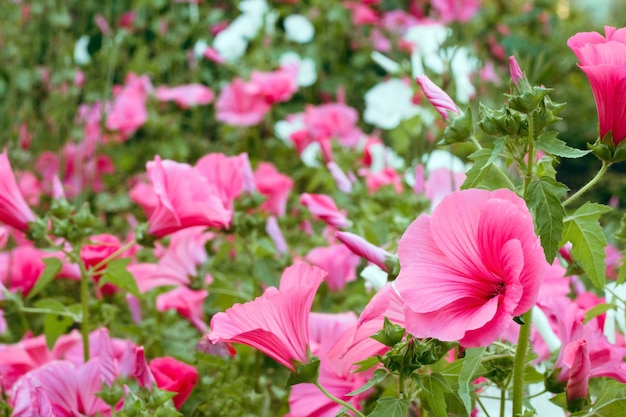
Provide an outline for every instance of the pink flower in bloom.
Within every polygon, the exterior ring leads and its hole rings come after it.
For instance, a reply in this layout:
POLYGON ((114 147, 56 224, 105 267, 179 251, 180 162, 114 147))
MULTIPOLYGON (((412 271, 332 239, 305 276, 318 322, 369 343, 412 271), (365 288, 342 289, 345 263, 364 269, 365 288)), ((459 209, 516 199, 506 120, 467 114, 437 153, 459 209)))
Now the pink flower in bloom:
POLYGON ((391 185, 397 194, 402 193, 402 179, 396 170, 390 167, 386 167, 378 171, 373 171, 370 169, 363 168, 359 170, 359 175, 365 176, 366 185, 369 190, 370 194, 374 194, 380 187, 391 185))
POLYGON ((297 78, 298 70, 296 66, 287 66, 272 72, 262 72, 254 71, 252 72, 250 81, 247 86, 248 89, 258 92, 265 100, 270 105, 275 103, 288 101, 298 89, 297 78))
POLYGON ((626 28, 617 29, 613 27, 605 26, 606 37, 596 32, 584 32, 578 33, 570 38, 567 43, 576 55, 580 61, 579 67, 584 71, 591 85, 597 108, 600 130, 600 136, 604 137, 607 133, 612 132, 613 141, 616 145, 626 138, 626 28))
POLYGON ((399 241, 398 252, 401 270, 394 284, 407 305, 405 309, 407 330, 416 337, 432 337, 446 341, 458 341, 465 347, 485 346, 496 340, 511 324, 513 317, 523 314, 535 304, 547 264, 539 240, 534 232, 533 220, 523 200, 507 188, 494 191, 471 189, 449 194, 433 211, 432 216, 422 215, 411 224, 399 241))
POLYGON ((307 128, 309 135, 312 139, 320 142, 330 139, 337 139, 342 145, 350 147, 355 147, 363 135, 362 131, 355 125, 358 121, 358 114, 355 109, 342 103, 330 103, 317 106, 307 106, 303 116, 303 120, 307 128))
POLYGON ((453 21, 466 22, 472 19, 480 7, 480 0, 432 0, 431 5, 439 14, 444 22, 452 22, 453 21))
POLYGON ((233 212, 225 207, 215 187, 211 185, 201 173, 189 165, 168 160, 162 161, 158 155, 154 161, 148 162, 147 167, 148 176, 158 199, 158 204, 149 219, 149 226, 148 233, 161 237, 182 229, 195 226, 204 226, 217 228, 229 226, 233 212))
POLYGON ((284 215, 286 211, 287 200, 293 186, 293 181, 289 176, 279 173, 273 164, 269 163, 260 163, 254 175, 255 186, 260 194, 267 196, 267 200, 261 205, 261 209, 265 210, 279 217, 284 215))
POLYGON ((310 310, 316 291, 327 274, 321 269, 300 263, 287 268, 281 277, 279 289, 270 286, 263 295, 245 304, 236 304, 222 313, 218 313, 211 319, 211 332, 208 336, 212 343, 223 342, 233 342, 246 344, 260 350, 294 372, 298 363, 308 363, 309 332, 308 327, 310 310))
POLYGON ((328 286, 331 291, 342 291, 347 283, 356 280, 356 268, 360 262, 360 257, 354 254, 345 246, 341 244, 335 244, 327 247, 318 247, 311 250, 306 256, 306 260, 316 266, 328 272, 326 280, 328 286))
POLYGON ((427 99, 441 115, 445 120, 449 119, 447 112, 448 110, 460 115, 460 111, 452 99, 439 87, 434 83, 425 75, 419 75, 416 80, 422 89, 427 99))
POLYGON ((126 81, 126 85, 119 91, 115 97, 111 111, 107 116, 105 125, 107 129, 111 130, 118 131, 126 138, 130 136, 144 124, 148 118, 148 113, 146 107, 148 92, 151 88, 150 82, 147 76, 138 77, 131 73, 126 81))
POLYGON ((200 84, 190 84, 171 88, 166 86, 161 86, 156 89, 155 94, 156 98, 161 101, 174 101, 181 109, 188 109, 194 106, 201 105, 206 105, 212 102, 214 98, 214 94, 212 90, 205 86, 200 84))
POLYGON ((5 149, 0 156, 0 221, 20 231, 26 231, 28 228, 28 222, 35 221, 35 216, 24 199, 19 189, 5 149))
POLYGON ((271 107, 262 94, 256 89, 249 88, 247 84, 241 79, 237 78, 222 89, 215 105, 216 111, 216 119, 221 122, 236 126, 250 126, 259 124, 271 107))
POLYGON ((323 221, 332 227, 337 228, 347 227, 349 225, 349 221, 344 213, 339 210, 331 197, 323 194, 316 194, 302 193, 300 200, 301 204, 308 208, 308 209, 314 217, 323 221))
POLYGON ((207 290, 199 290, 195 291, 183 286, 181 286, 173 290, 158 296, 156 300, 156 308, 158 311, 175 310, 182 316, 188 319, 201 333, 205 333, 207 329, 206 324, 202 321, 203 309, 203 303, 208 295, 207 290))
POLYGON ((230 157, 220 153, 212 153, 204 156, 196 163, 195 168, 212 184, 216 187, 220 194, 225 206, 231 208, 234 199, 239 196, 245 187, 245 177, 251 173, 251 169, 247 154, 243 154, 230 157))
POLYGON ((190 395, 198 379, 198 373, 194 367, 170 357, 162 357, 151 360, 149 365, 157 385, 161 389, 168 391, 177 393, 173 400, 175 406, 178 410, 190 395))

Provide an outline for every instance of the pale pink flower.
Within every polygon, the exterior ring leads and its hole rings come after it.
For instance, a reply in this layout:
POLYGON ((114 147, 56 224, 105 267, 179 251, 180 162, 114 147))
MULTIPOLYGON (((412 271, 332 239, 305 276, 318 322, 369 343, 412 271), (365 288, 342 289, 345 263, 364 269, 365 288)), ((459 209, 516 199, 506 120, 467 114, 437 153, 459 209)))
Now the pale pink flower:
POLYGON ((182 316, 186 318, 202 333, 207 332, 207 325, 202 321, 203 311, 203 304, 208 294, 207 290, 199 290, 195 291, 183 286, 181 286, 171 291, 158 295, 156 301, 156 307, 157 311, 176 310, 182 316))
POLYGON ((21 193, 29 205, 38 205, 42 192, 42 185, 38 178, 35 175, 28 171, 23 171, 21 172, 17 172, 16 174, 17 183, 21 193))
POLYGON ((358 171, 359 175, 365 176, 366 185, 369 190, 370 194, 375 194, 382 186, 393 186, 394 191, 398 194, 402 193, 402 179, 396 170, 390 167, 387 167, 377 171, 369 169, 363 168, 358 171))
POLYGON ((194 106, 210 104, 214 98, 214 92, 209 88, 200 84, 191 84, 174 87, 160 86, 155 90, 155 97, 161 101, 174 101, 181 109, 188 109, 194 106))
POLYGON ((432 7, 437 11, 443 22, 453 22, 451 21, 466 22, 471 20, 478 11, 480 7, 480 0, 431 0, 432 7))
POLYGON ((444 168, 439 168, 430 171, 427 179, 424 184, 424 195, 431 201, 431 210, 438 205, 444 197, 454 192, 459 191, 461 186, 465 180, 466 176, 464 172, 457 172, 444 168))
POLYGON ((215 105, 216 111, 216 119, 221 122, 236 126, 251 126, 260 123, 271 107, 264 97, 260 92, 250 88, 247 85, 242 79, 236 78, 232 82, 222 89, 215 105))
POLYGON ((107 116, 105 125, 107 129, 119 132, 126 139, 142 126, 148 120, 148 114, 146 106, 148 95, 148 91, 152 88, 149 80, 147 76, 138 77, 131 73, 127 78, 125 86, 120 89, 116 95, 110 112, 107 116))
POLYGON ((287 252, 288 247, 277 220, 275 216, 270 216, 267 220, 265 229, 268 235, 273 241, 277 251, 282 254, 287 252))
POLYGON ((356 280, 356 268, 360 262, 360 257, 352 253, 352 251, 342 244, 334 244, 327 247, 321 247, 313 248, 306 256, 306 261, 328 272, 326 280, 328 286, 331 291, 342 291, 347 283, 356 280))
POLYGON ((327 162, 327 167, 330 173, 335 180, 338 189, 344 193, 350 193, 352 190, 352 180, 346 175, 338 164, 333 161, 327 162))
POLYGON ((358 114, 355 109, 342 103, 329 103, 316 106, 307 106, 303 116, 303 120, 309 135, 313 140, 320 142, 331 139, 337 139, 343 146, 355 147, 363 135, 362 131, 356 126, 358 119, 358 114))
POLYGON ((293 187, 294 181, 287 175, 279 173, 273 164, 269 163, 260 163, 257 168, 254 174, 254 179, 255 185, 259 193, 267 197, 267 200, 261 205, 261 209, 265 210, 279 217, 285 215, 288 197, 293 187))
POLYGON ((150 216, 148 233, 161 237, 182 229, 195 226, 204 226, 218 228, 229 226, 232 218, 232 211, 226 208, 221 200, 218 192, 199 171, 188 165, 169 160, 162 161, 158 155, 154 161, 148 162, 147 167, 148 176, 158 199, 158 205, 150 216))
POLYGON ((35 216, 29 207, 20 191, 13 172, 5 149, 0 155, 0 221, 14 228, 23 232, 28 229, 28 223, 36 220, 35 216))
POLYGON ((606 37, 596 32, 581 32, 569 38, 567 44, 573 51, 580 61, 579 67, 585 72, 590 83, 596 103, 599 121, 600 137, 604 137, 607 133, 612 132, 613 141, 616 145, 626 138, 626 28, 617 29, 606 25, 605 30, 606 37))
POLYGON ((303 193, 300 198, 300 203, 306 207, 314 217, 323 221, 330 226, 336 228, 340 228, 347 227, 350 223, 345 214, 338 209, 334 201, 330 196, 322 194, 317 194, 303 193))
POLYGON ((433 105, 443 118, 447 120, 449 117, 447 112, 450 111, 460 115, 460 110, 448 94, 443 91, 442 89, 429 79, 426 75, 422 74, 417 77, 416 81, 417 81, 429 102, 433 105))
POLYGON ((407 305, 405 309, 407 330, 416 337, 431 337, 446 341, 458 341, 465 347, 485 346, 493 342, 513 323, 512 318, 526 312, 535 304, 547 263, 535 232, 532 218, 524 201, 508 189, 492 191, 470 189, 449 194, 433 211, 432 216, 422 215, 411 224, 399 241, 398 252, 401 270, 394 284, 407 305))
POLYGON ((309 332, 308 327, 310 311, 315 294, 326 274, 322 269, 299 263, 287 268, 281 277, 279 289, 270 286, 263 295, 245 304, 236 304, 223 313, 218 313, 211 319, 211 332, 208 336, 212 343, 223 342, 233 342, 246 344, 260 350, 293 372, 298 363, 308 363, 309 332))

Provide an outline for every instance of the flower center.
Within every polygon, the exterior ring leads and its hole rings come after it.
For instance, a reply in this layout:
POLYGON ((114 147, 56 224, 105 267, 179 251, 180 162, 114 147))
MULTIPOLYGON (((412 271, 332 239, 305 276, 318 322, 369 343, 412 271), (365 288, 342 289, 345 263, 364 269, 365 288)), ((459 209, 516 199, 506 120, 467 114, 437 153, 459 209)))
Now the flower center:
POLYGON ((506 285, 507 284, 503 281, 502 281, 495 283, 494 291, 492 295, 492 297, 498 296, 499 295, 505 293, 506 285))

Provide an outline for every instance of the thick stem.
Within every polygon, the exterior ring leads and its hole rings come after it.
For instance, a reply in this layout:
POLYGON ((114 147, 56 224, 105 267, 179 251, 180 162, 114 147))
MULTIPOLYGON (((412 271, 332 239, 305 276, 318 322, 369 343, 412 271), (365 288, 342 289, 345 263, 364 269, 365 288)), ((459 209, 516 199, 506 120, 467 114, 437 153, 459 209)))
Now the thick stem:
POLYGON ((350 404, 336 397, 330 393, 317 381, 315 381, 314 384, 325 396, 334 402, 346 408, 354 413, 358 417, 366 417, 350 404))
POLYGON ((83 348, 84 362, 86 363, 89 359, 90 354, 89 343, 89 311, 88 307, 89 297, 88 286, 90 277, 85 268, 84 264, 81 259, 78 263, 81 271, 81 299, 82 313, 81 332, 83 344, 83 348))
POLYGON ((513 398, 512 413, 513 417, 518 417, 522 415, 522 406, 524 391, 524 370, 526 362, 526 354, 528 347, 530 338, 532 309, 527 312, 522 315, 522 317, 524 324, 520 326, 519 336, 516 350, 513 373, 513 398))
POLYGON ((563 207, 569 205, 570 203, 578 198, 596 184, 607 171, 611 164, 610 162, 603 161, 600 169, 596 175, 584 186, 571 196, 563 203, 563 207))

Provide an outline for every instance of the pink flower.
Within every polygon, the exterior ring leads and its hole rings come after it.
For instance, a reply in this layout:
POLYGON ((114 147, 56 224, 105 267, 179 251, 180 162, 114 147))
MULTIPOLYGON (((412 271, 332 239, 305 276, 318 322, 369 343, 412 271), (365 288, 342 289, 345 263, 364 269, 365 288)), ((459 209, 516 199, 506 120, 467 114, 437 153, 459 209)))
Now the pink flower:
POLYGON ((339 210, 331 197, 323 194, 316 194, 302 193, 300 200, 301 204, 308 208, 314 218, 317 218, 323 221, 332 227, 337 228, 347 227, 349 225, 349 221, 344 213, 339 210))
POLYGON ((185 363, 179 361, 171 357, 162 357, 151 360, 149 365, 157 385, 161 389, 168 391, 177 393, 173 400, 175 406, 178 410, 190 395, 198 379, 198 374, 195 368, 185 363))
POLYGON ((455 21, 462 22, 466 22, 472 19, 480 7, 480 0, 432 0, 432 6, 439 14, 444 23, 455 21))
POLYGON ((0 156, 0 221, 14 228, 23 232, 28 229, 28 223, 36 220, 35 216, 29 207, 19 189, 5 149, 0 156))
POLYGON ((330 103, 317 106, 307 106, 303 116, 303 120, 307 128, 309 136, 315 140, 320 142, 331 139, 337 139, 342 145, 350 147, 355 147, 363 135, 362 131, 355 125, 358 121, 358 114, 355 109, 342 103, 330 103))
POLYGON ((130 136, 144 124, 148 118, 148 113, 146 107, 148 92, 151 88, 150 82, 147 76, 136 77, 134 74, 130 74, 125 85, 117 94, 113 103, 112 108, 106 119, 106 128, 110 130, 119 131, 125 139, 130 136))
POLYGON ((161 237, 182 229, 195 226, 202 226, 218 228, 229 227, 233 212, 225 207, 215 187, 211 185, 201 173, 189 165, 168 160, 162 161, 158 155, 155 160, 147 163, 147 172, 159 203, 149 218, 149 226, 148 233, 161 237))
POLYGON ((565 347, 563 357, 563 364, 569 368, 569 376, 566 388, 566 395, 568 403, 581 398, 586 398, 588 393, 588 386, 590 370, 591 366, 588 347, 586 339, 579 339, 578 341, 570 343, 565 347))
POLYGON ((247 84, 242 79, 236 78, 222 90, 215 105, 216 111, 216 119, 221 122, 236 126, 250 126, 259 124, 271 107, 262 94, 256 89, 249 88, 247 84))
POLYGON ((416 80, 422 89, 427 99, 441 115, 446 121, 449 117, 446 111, 451 111, 460 115, 460 111, 452 99, 439 87, 434 83, 425 75, 419 75, 416 80))
POLYGON ((347 283, 356 280, 356 268, 360 262, 360 258, 342 244, 334 244, 327 247, 318 247, 311 250, 306 256, 306 260, 316 266, 328 272, 326 280, 328 286, 331 291, 342 291, 347 283))
POLYGON ((236 304, 223 313, 218 313, 211 319, 211 332, 208 336, 212 343, 223 342, 233 342, 246 344, 260 350, 294 372, 298 363, 308 363, 309 334, 308 327, 310 310, 316 291, 327 274, 321 269, 300 263, 287 268, 281 277, 279 289, 270 286, 263 295, 245 304, 236 304))
POLYGON ((217 188, 226 207, 232 207, 233 200, 240 195, 245 188, 246 176, 251 175, 251 169, 247 154, 243 154, 230 157, 220 153, 212 153, 204 156, 196 163, 195 168, 212 184, 217 188))
POLYGON ((535 232, 532 218, 523 200, 508 189, 492 191, 470 189, 449 194, 433 211, 432 216, 422 215, 411 224, 399 241, 398 252, 401 270, 394 284, 407 305, 405 309, 407 330, 416 337, 431 337, 446 341, 459 341, 465 347, 485 346, 496 340, 511 324, 513 317, 523 314, 535 304, 547 263, 535 232))
POLYGON ((591 85, 597 108, 600 130, 600 137, 604 137, 607 133, 612 132, 613 141, 616 145, 626 138, 626 28, 617 29, 613 27, 605 26, 606 37, 596 32, 584 32, 578 33, 570 38, 567 43, 576 55, 580 61, 579 67, 584 71, 591 85))
POLYGON ((273 164, 269 163, 260 163, 254 175, 254 181, 257 189, 260 194, 267 196, 267 200, 261 205, 261 209, 265 210, 279 217, 284 215, 286 211, 287 200, 293 186, 293 181, 289 176, 279 173, 273 164))
POLYGON ((214 95, 212 90, 205 86, 200 84, 191 84, 175 87, 160 86, 156 89, 155 94, 156 98, 161 101, 174 101, 181 109, 188 109, 194 106, 201 105, 206 105, 212 102, 214 98, 214 95))
POLYGON ((288 66, 272 72, 264 72, 252 71, 251 78, 248 87, 251 91, 255 91, 263 97, 267 103, 271 105, 275 103, 288 101, 298 89, 297 78, 298 71, 296 66, 288 66))
POLYGON ((395 192, 398 194, 402 193, 402 179, 396 170, 389 167, 387 167, 377 171, 373 171, 370 169, 363 168, 358 171, 359 175, 365 176, 365 181, 370 193, 373 194, 378 191, 381 187, 390 185, 393 186, 395 192))
POLYGON ((203 303, 209 293, 205 290, 199 290, 195 291, 183 286, 181 286, 173 290, 158 296, 156 300, 156 308, 158 311, 175 310, 182 316, 188 319, 201 333, 205 333, 207 329, 205 324, 202 319, 203 311, 203 303))
MULTIPOLYGON (((82 260, 87 268, 93 267, 108 258, 121 248, 121 242, 116 236, 108 234, 100 234, 102 235, 91 236, 89 244, 83 246, 80 251, 80 256, 82 260)), ((103 268, 107 265, 102 265, 99 269, 103 268)))
POLYGON ((519 65, 515 57, 514 56, 510 56, 509 58, 509 62, 510 76, 515 86, 517 86, 519 81, 525 79, 525 78, 524 74, 519 65))
POLYGON ((385 271, 389 272, 389 268, 386 264, 387 258, 393 258, 393 255, 381 248, 367 241, 360 236, 349 232, 337 231, 335 235, 339 241, 340 241, 355 254, 375 264, 385 271))

